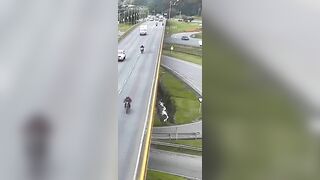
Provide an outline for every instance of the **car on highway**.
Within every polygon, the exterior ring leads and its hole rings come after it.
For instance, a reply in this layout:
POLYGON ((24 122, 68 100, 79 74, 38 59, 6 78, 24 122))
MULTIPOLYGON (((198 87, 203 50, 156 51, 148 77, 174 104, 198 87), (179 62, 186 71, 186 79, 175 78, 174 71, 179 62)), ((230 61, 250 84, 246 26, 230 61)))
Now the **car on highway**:
POLYGON ((198 40, 200 41, 198 42, 201 47, 202 45, 202 40, 198 40))
POLYGON ((126 59, 126 55, 124 50, 118 50, 118 61, 124 61, 126 59))
POLYGON ((147 25, 141 25, 140 28, 139 32, 140 36, 145 35, 147 35, 147 28, 148 30, 147 25))
POLYGON ((181 40, 189 40, 189 37, 185 35, 184 34, 181 38, 181 40))

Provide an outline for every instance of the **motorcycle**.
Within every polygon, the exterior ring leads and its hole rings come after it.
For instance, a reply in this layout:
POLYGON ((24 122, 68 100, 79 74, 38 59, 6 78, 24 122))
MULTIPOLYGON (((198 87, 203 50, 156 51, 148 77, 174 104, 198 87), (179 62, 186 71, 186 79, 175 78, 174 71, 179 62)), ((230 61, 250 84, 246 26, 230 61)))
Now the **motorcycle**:
POLYGON ((125 106, 126 114, 128 114, 130 110, 130 103, 129 102, 125 102, 125 106))
POLYGON ((142 55, 144 51, 144 47, 140 47, 140 51, 142 55))

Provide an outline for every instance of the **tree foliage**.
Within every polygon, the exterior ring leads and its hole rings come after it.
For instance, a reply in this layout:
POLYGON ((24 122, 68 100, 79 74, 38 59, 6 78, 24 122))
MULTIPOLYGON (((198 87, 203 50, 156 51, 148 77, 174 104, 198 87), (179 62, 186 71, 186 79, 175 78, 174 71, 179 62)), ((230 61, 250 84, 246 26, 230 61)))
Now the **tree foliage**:
MULTIPOLYGON (((172 2, 172 6, 171 13, 173 17, 176 14, 181 11, 182 14, 189 16, 201 15, 202 4, 202 0, 178 0, 180 1, 175 0, 171 0, 172 2)), ((154 12, 159 13, 168 12, 170 7, 170 0, 136 0, 136 2, 135 3, 148 6, 148 7, 151 12, 156 11, 154 12)))

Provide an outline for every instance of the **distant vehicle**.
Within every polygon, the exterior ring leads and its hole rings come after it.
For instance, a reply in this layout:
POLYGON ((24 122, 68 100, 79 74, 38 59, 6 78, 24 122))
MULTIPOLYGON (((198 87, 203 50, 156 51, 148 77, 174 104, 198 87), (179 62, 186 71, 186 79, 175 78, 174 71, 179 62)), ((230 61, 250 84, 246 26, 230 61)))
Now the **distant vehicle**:
POLYGON ((155 21, 159 21, 159 18, 156 18, 155 21))
POLYGON ((184 35, 184 36, 181 37, 181 40, 189 40, 189 37, 184 35))
POLYGON ((126 110, 126 114, 128 114, 130 110, 131 106, 132 99, 128 96, 124 99, 124 107, 126 110))
POLYGON ((199 45, 202 46, 202 40, 199 40, 199 45))
POLYGON ((162 20, 160 17, 159 22, 163 22, 163 18, 162 20))
POLYGON ((140 49, 141 54, 143 54, 144 50, 144 46, 142 45, 141 44, 140 49))
POLYGON ((166 17, 169 15, 167 13, 163 13, 163 16, 166 17))
POLYGON ((158 26, 158 22, 156 22, 156 26, 158 26))
POLYGON ((140 32, 139 30, 140 36, 143 35, 147 35, 147 25, 141 25, 140 28, 140 32))
POLYGON ((124 61, 126 59, 126 55, 124 50, 118 50, 118 61, 124 61))

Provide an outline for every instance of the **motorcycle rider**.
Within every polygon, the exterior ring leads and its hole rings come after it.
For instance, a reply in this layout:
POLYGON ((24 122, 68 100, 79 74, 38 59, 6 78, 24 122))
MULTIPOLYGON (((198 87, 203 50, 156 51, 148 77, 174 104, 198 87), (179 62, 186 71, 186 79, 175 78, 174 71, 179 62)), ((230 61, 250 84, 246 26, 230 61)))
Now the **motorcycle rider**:
POLYGON ((142 45, 141 44, 140 49, 141 53, 145 52, 144 51, 144 46, 142 45))
MULTIPOLYGON (((127 101, 129 108, 131 108, 131 104, 132 100, 128 95, 124 100, 124 102, 125 104, 123 105, 126 106, 126 103, 127 101)), ((125 108, 126 108, 127 107, 125 107, 125 108)))

